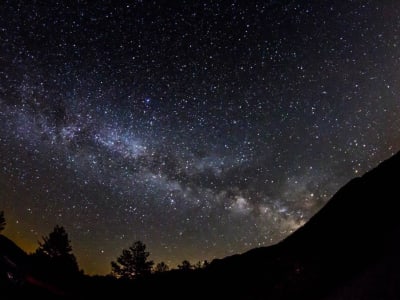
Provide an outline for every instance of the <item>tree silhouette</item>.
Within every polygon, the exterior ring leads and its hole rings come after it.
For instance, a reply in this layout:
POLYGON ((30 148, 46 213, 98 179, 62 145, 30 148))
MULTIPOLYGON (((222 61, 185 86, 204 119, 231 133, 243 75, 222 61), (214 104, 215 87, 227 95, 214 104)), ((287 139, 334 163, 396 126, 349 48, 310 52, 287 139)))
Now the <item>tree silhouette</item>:
POLYGON ((117 262, 113 261, 111 262, 112 272, 113 275, 119 278, 133 279, 134 278, 145 275, 150 274, 154 262, 148 259, 150 253, 146 251, 146 245, 140 241, 135 241, 129 249, 123 249, 121 255, 117 258, 117 262))
POLYGON ((158 263, 155 267, 154 270, 156 273, 165 272, 169 270, 169 266, 163 262, 158 263))
POLYGON ((202 267, 205 268, 206 268, 211 264, 206 260, 204 260, 203 263, 202 267))
POLYGON ((178 269, 180 270, 184 270, 187 271, 193 269, 193 267, 189 261, 187 260, 183 260, 181 264, 182 265, 178 265, 178 269))
POLYGON ((71 243, 65 230, 63 226, 56 225, 53 230, 48 237, 42 237, 43 242, 38 241, 39 246, 34 255, 37 258, 43 263, 47 265, 52 265, 52 268, 58 268, 60 272, 70 273, 74 273, 79 271, 79 270, 76 258, 72 252, 72 248, 70 244, 71 243))
POLYGON ((206 268, 209 264, 207 260, 203 260, 205 261, 199 261, 195 264, 193 266, 194 269, 201 269, 206 268))
POLYGON ((4 215, 4 211, 0 211, 0 232, 1 232, 5 229, 6 223, 4 215))

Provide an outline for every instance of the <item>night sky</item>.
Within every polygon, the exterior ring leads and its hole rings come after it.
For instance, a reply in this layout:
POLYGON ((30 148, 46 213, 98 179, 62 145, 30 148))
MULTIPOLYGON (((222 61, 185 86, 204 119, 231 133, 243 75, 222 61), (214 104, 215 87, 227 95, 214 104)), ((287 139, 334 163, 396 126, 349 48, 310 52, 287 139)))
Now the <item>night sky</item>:
POLYGON ((135 241, 140 240, 146 244, 154 262, 164 261, 173 268, 185 258, 191 262, 225 256, 278 242, 307 221, 347 181, 362 174, 400 149, 400 1, 394 1, 130 1, 5 1, 0 6, 0 210, 4 210, 7 223, 4 233, 28 252, 34 251, 41 236, 46 235, 58 224, 66 228, 81 269, 90 274, 105 274, 111 271, 110 262, 135 241))

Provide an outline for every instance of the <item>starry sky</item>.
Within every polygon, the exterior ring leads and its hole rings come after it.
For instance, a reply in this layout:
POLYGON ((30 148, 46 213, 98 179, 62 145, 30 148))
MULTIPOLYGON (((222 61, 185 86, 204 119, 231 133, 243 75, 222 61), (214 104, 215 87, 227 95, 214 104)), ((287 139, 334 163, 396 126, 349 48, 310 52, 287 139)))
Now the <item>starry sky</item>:
POLYGON ((34 251, 41 236, 46 235, 59 223, 67 230, 80 266, 88 274, 105 274, 111 271, 110 262, 135 241, 143 240, 155 262, 164 261, 173 268, 185 258, 191 262, 222 257, 278 242, 307 221, 347 181, 362 174, 400 149, 400 3, 396 1, 273 1, 105 1, 18 1, 4 0, 0 6, 0 210, 4 210, 8 225, 4 233, 28 252, 34 251))

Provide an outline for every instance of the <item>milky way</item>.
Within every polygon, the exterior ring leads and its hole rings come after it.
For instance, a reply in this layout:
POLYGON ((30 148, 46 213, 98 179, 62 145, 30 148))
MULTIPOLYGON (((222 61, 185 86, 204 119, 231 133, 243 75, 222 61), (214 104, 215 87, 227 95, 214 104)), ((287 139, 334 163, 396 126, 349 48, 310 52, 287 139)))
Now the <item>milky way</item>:
POLYGON ((4 232, 28 251, 34 251, 41 236, 49 233, 56 224, 63 225, 69 234, 79 264, 87 273, 110 273, 110 262, 135 240, 143 240, 156 262, 163 260, 173 267, 186 258, 192 262, 239 253, 254 247, 270 245, 279 241, 303 224, 348 180, 363 173, 400 148, 400 73, 400 4, 396 1, 271 1, 251 1, 127 1, 123 4, 112 1, 55 1, 51 4, 38 1, 1 1, 0 11, 0 210, 4 210, 8 225, 4 232))

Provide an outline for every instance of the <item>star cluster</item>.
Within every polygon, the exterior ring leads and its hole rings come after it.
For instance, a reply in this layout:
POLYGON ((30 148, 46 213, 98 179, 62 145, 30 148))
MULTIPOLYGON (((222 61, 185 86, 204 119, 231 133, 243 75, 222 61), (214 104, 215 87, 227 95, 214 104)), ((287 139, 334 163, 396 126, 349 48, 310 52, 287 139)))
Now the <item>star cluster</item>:
POLYGON ((51 4, 38 1, 6 1, 0 3, 0 208, 5 211, 8 223, 5 232, 30 252, 36 248, 38 239, 52 230, 55 224, 63 225, 69 234, 79 263, 86 272, 104 274, 110 271, 109 262, 137 238, 147 244, 153 261, 164 260, 173 267, 185 259, 192 261, 215 258, 278 242, 304 223, 348 180, 363 173, 400 148, 400 73, 400 5, 395 1, 237 1, 226 2, 214 1, 55 1, 51 4))

